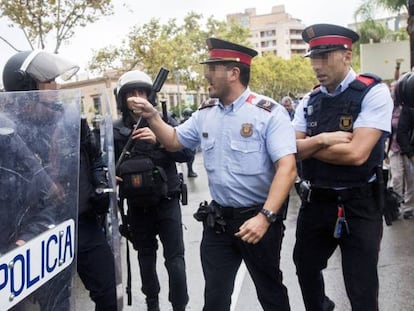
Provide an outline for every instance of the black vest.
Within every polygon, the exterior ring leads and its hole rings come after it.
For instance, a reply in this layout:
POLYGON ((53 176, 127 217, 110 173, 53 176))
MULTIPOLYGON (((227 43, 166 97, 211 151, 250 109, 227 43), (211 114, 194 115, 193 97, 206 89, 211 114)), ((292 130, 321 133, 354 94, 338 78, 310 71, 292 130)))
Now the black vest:
MULTIPOLYGON (((144 141, 139 141, 135 140, 130 151, 130 157, 139 158, 147 158, 151 159, 154 165, 162 167, 164 169, 167 176, 168 192, 171 194, 179 192, 180 186, 180 182, 174 158, 171 153, 162 148, 158 144, 154 145, 144 141)), ((128 122, 124 122, 121 118, 114 122, 113 126, 114 132, 115 157, 118 161, 123 148, 127 142, 132 130, 132 123, 128 122)), ((148 124, 144 120, 141 127, 148 126, 148 124)))
MULTIPOLYGON (((323 132, 344 131, 353 132, 354 123, 358 116, 361 110, 361 104, 364 97, 372 87, 380 82, 379 78, 369 75, 361 75, 354 80, 345 91, 335 96, 329 96, 321 92, 319 88, 313 91, 310 96, 307 107, 304 112, 307 123, 307 136, 313 136, 323 132)), ((381 164, 383 160, 385 136, 384 134, 373 149, 367 161, 363 164, 359 166, 335 165, 320 161, 314 158, 310 158, 302 161, 302 169, 303 179, 308 180, 314 185, 321 187, 357 187, 368 182, 375 171, 375 167, 381 164)))

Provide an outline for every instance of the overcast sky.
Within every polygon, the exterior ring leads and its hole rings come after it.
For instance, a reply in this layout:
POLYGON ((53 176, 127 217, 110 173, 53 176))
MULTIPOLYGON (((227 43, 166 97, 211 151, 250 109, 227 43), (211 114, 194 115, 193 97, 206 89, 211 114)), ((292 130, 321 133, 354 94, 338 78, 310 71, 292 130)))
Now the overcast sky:
MULTIPOLYGON (((247 8, 256 8, 256 14, 266 14, 271 12, 272 6, 283 4, 287 13, 294 18, 301 19, 306 26, 315 23, 333 23, 345 26, 354 22, 353 15, 356 9, 360 5, 362 0, 231 0, 211 0, 207 1, 193 0, 150 0, 146 1, 126 0, 114 0, 115 10, 115 16, 106 17, 92 25, 77 30, 75 37, 61 47, 60 54, 78 62, 82 69, 85 69, 94 49, 98 49, 111 44, 118 45, 132 27, 137 24, 141 25, 147 22, 152 18, 160 18, 162 23, 172 18, 177 18, 178 22, 191 11, 201 14, 205 17, 213 16, 217 19, 224 21, 226 14, 242 12, 247 8)), ((21 50, 29 49, 29 45, 25 41, 19 29, 9 29, 4 21, 0 20, 0 34, 21 50)), ((8 58, 15 53, 11 48, 0 40, 0 73, 8 58)))

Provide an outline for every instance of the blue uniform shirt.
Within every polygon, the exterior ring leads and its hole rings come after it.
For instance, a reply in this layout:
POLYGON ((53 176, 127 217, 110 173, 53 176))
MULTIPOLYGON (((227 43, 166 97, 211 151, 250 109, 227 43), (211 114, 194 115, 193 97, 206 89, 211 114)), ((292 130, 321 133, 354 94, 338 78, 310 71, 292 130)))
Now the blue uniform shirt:
POLYGON ((295 134, 286 109, 269 98, 252 92, 247 88, 243 94, 230 105, 225 106, 217 100, 214 106, 205 108, 194 112, 190 119, 176 128, 178 140, 185 148, 195 148, 201 144, 205 167, 208 174, 210 192, 213 199, 222 206, 243 207, 265 203, 275 172, 274 163, 282 157, 296 152, 296 145, 295 134), (272 107, 271 111, 255 106, 262 100, 266 100, 272 107))

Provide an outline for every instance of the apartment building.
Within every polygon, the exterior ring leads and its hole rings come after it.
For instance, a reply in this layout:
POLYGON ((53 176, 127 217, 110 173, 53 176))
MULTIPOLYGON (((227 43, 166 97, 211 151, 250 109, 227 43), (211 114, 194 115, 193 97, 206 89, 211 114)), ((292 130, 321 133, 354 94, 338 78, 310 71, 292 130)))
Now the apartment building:
POLYGON ((294 54, 304 55, 307 50, 307 45, 302 39, 301 34, 302 30, 306 27, 299 19, 293 18, 290 14, 286 13, 284 5, 272 6, 271 12, 268 14, 257 15, 255 8, 245 9, 244 13, 235 13, 227 15, 226 18, 228 23, 233 22, 243 27, 250 29, 250 40, 254 48, 261 54, 270 52, 285 59, 290 59, 294 54))

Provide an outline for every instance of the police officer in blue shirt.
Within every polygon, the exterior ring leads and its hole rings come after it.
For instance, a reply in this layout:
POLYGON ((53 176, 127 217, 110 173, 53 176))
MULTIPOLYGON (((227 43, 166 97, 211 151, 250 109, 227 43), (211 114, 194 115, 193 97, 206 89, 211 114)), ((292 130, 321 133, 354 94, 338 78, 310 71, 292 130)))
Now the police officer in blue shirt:
POLYGON ((248 88, 251 60, 258 53, 249 48, 216 38, 209 38, 207 42, 210 57, 205 62, 205 77, 208 82, 210 99, 203 103, 198 111, 194 112, 188 121, 175 128, 170 127, 162 121, 157 112, 148 102, 136 99, 133 104, 138 109, 143 109, 142 114, 162 144, 170 150, 201 147, 208 176, 211 196, 213 200, 210 204, 201 204, 198 216, 204 211, 207 215, 203 223, 204 228, 201 246, 201 258, 205 281, 205 311, 219 311, 230 310, 231 300, 235 277, 242 260, 245 262, 255 284, 260 302, 264 310, 290 310, 286 286, 282 282, 282 273, 279 268, 281 243, 284 231, 283 220, 278 215, 294 182, 296 175, 295 157, 296 147, 294 132, 285 108, 271 99, 253 92, 248 88))
POLYGON ((378 310, 378 292, 379 284, 377 271, 378 257, 383 229, 382 216, 378 195, 381 176, 377 174, 383 160, 385 135, 390 132, 393 103, 388 88, 378 77, 371 75, 357 75, 351 67, 352 45, 360 37, 354 31, 340 26, 325 24, 318 24, 307 27, 302 34, 303 39, 310 44, 308 56, 320 85, 304 98, 297 108, 293 122, 296 131, 298 156, 302 161, 303 181, 300 188, 302 203, 297 222, 296 241, 294 252, 294 260, 306 310, 333 310, 335 305, 325 294, 322 270, 327 267, 327 261, 339 245, 341 250, 343 274, 347 293, 353 311, 378 310))

